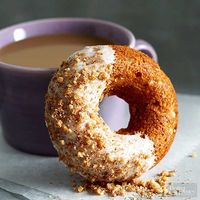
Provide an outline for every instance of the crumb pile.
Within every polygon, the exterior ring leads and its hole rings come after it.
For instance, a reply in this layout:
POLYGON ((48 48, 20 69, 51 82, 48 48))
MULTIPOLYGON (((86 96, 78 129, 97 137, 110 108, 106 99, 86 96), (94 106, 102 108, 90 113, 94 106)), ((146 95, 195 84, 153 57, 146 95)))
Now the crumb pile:
MULTIPOLYGON (((168 185, 167 181, 169 177, 171 177, 175 175, 175 171, 163 171, 154 178, 145 181, 137 179, 133 179, 133 180, 129 182, 113 183, 95 183, 87 182, 83 184, 80 185, 74 184, 73 187, 76 192, 81 192, 86 191, 94 193, 99 195, 103 195, 106 194, 110 196, 123 196, 128 192, 133 192, 137 193, 140 197, 142 197, 150 199, 156 195, 167 196, 172 196, 175 194, 167 189, 168 185)), ((133 196, 133 200, 134 198, 138 198, 133 196)))

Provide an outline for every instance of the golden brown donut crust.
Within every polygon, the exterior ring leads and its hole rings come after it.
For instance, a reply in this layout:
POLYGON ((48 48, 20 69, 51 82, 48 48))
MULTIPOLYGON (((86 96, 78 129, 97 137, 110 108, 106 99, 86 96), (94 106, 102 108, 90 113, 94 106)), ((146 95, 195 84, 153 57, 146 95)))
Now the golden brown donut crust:
POLYGON ((178 119, 178 107, 176 93, 170 80, 155 61, 142 52, 123 46, 119 46, 113 45, 112 47, 115 51, 116 60, 111 77, 113 80, 108 88, 109 95, 116 95, 126 101, 129 105, 129 107, 131 118, 127 129, 119 130, 119 132, 124 134, 139 131, 148 135, 151 140, 153 140, 155 147, 156 161, 155 165, 161 160, 168 151, 173 141, 177 129, 178 119))

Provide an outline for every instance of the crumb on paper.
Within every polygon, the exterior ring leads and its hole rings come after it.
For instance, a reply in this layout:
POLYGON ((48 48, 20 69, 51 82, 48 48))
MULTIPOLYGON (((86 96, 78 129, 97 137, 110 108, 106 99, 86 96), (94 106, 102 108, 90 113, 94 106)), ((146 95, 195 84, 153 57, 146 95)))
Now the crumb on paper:
POLYGON ((189 156, 193 158, 199 157, 198 156, 197 152, 191 152, 193 153, 189 156))
POLYGON ((163 171, 155 177, 151 179, 143 181, 138 178, 132 180, 128 182, 123 182, 117 183, 113 182, 109 183, 101 182, 95 183, 87 182, 79 184, 74 185, 74 190, 77 192, 82 192, 86 190, 87 191, 98 195, 102 195, 107 194, 107 195, 112 197, 119 196, 125 196, 127 192, 136 192, 134 193, 138 194, 128 198, 130 199, 137 200, 139 195, 140 197, 144 198, 151 199, 155 196, 158 195, 162 197, 167 196, 174 196, 175 194, 174 192, 170 192, 167 188, 170 184, 171 185, 168 181, 169 177, 175 176, 175 171, 165 171, 167 170, 163 171))

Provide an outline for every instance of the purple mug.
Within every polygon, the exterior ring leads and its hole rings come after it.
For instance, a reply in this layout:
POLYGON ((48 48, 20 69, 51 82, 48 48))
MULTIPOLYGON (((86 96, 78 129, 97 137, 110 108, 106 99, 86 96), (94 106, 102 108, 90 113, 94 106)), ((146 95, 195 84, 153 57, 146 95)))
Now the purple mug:
MULTIPOLYGON (((52 145, 44 120, 44 97, 47 90, 48 84, 56 68, 43 68, 39 66, 33 68, 20 66, 4 63, 0 61, 0 112, 1 126, 4 137, 9 144, 16 148, 26 152, 44 155, 57 155, 52 145)), ((82 34, 88 34, 92 36, 102 37, 116 44, 128 45, 144 52, 157 61, 157 56, 155 51, 150 44, 143 40, 136 40, 133 34, 127 29, 122 26, 111 22, 94 19, 84 18, 57 18, 53 19, 43 19, 19 24, 0 30, 0 48, 13 42, 32 37, 51 34, 71 33, 82 34)), ((127 105, 120 99, 114 96, 104 99, 100 106, 101 108, 100 114, 112 129, 118 129, 124 126, 125 122, 124 114, 127 113, 127 105)))

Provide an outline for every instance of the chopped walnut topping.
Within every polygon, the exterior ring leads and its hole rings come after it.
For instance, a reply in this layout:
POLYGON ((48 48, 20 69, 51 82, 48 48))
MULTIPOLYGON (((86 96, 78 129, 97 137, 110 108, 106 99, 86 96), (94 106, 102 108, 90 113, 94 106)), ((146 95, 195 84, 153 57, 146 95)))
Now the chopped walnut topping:
POLYGON ((147 188, 148 186, 151 190, 152 189, 153 192, 156 193, 161 194, 163 192, 162 188, 160 184, 154 180, 149 180, 147 183, 147 188))
POLYGON ((77 192, 81 193, 82 192, 86 189, 82 186, 80 186, 77 188, 77 192))
POLYGON ((59 83, 63 83, 64 79, 64 78, 60 76, 60 77, 57 78, 57 80, 59 83))
POLYGON ((69 106, 70 110, 72 110, 73 109, 73 105, 71 103, 69 106))
POLYGON ((93 185, 93 183, 90 187, 91 191, 99 195, 103 195, 105 193, 105 189, 99 186, 93 185))
POLYGON ((81 158, 85 157, 84 156, 84 153, 82 152, 78 152, 77 156, 81 158))
POLYGON ((59 128, 61 128, 63 124, 64 123, 60 120, 58 120, 57 124, 59 128))
POLYGON ((175 171, 166 171, 166 170, 162 172, 158 175, 162 178, 167 177, 169 177, 175 176, 175 171))
POLYGON ((60 144, 63 145, 65 145, 65 141, 64 140, 60 140, 60 144))

